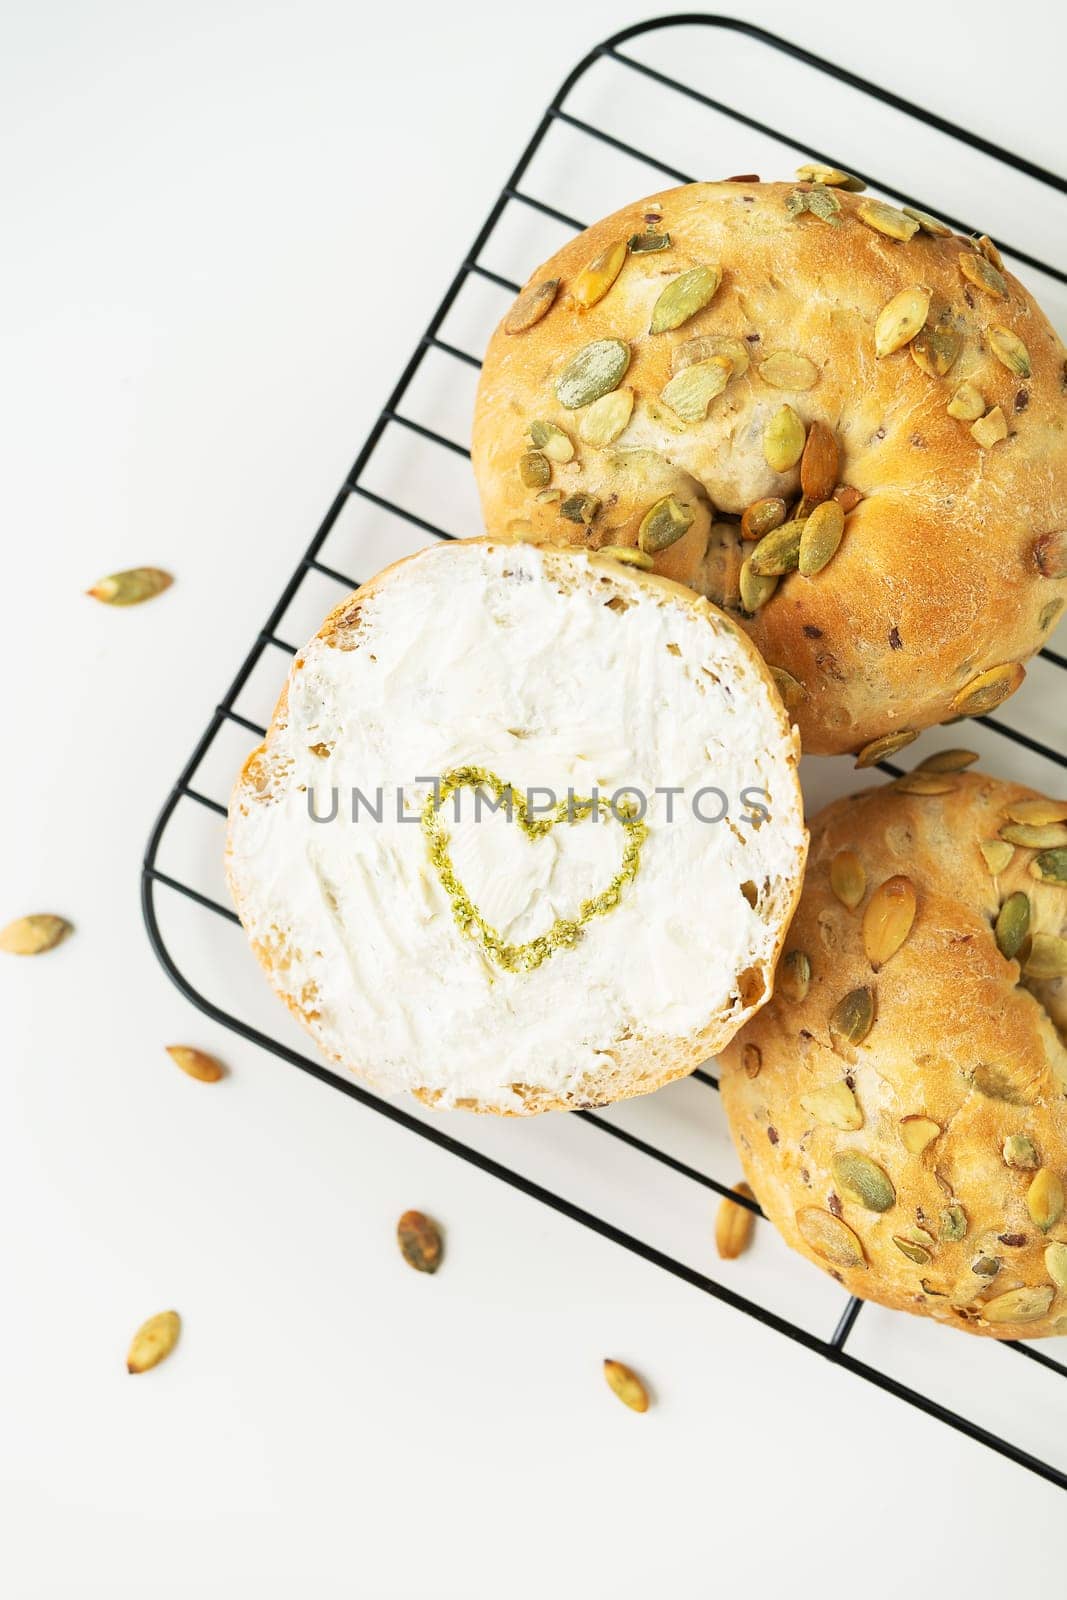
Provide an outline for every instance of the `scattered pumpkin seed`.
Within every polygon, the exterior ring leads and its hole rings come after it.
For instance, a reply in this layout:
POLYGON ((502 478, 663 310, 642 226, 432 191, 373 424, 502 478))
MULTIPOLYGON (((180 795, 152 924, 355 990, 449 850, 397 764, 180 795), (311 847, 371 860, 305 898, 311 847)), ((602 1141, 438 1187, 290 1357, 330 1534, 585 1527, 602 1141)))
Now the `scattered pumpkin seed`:
POLYGON ((802 1108, 818 1122, 842 1131, 856 1131, 863 1127, 863 1117, 854 1093, 847 1083, 840 1081, 798 1096, 802 1108))
POLYGON ((177 1312, 172 1310, 156 1314, 144 1322, 135 1334, 129 1348, 126 1365, 128 1373, 137 1375, 148 1371, 164 1360, 173 1350, 180 1334, 181 1320, 177 1312))
POLYGON ((914 884, 906 875, 894 875, 884 882, 873 892, 864 914, 862 926, 863 944, 868 961, 876 973, 898 951, 910 933, 917 910, 917 898, 914 884))
POLYGON ((1061 597, 1050 601, 1043 607, 1039 617, 1039 631, 1047 632, 1063 610, 1065 602, 1061 597))
POLYGON ((1020 891, 1009 896, 1000 908, 994 927, 996 943, 1002 955, 1009 961, 1015 959, 1029 931, 1031 909, 1028 895, 1020 891))
POLYGON ((620 387, 592 403, 583 413, 578 426, 579 434, 583 442, 595 448, 602 448, 614 442, 628 425, 634 408, 634 391, 626 387, 620 387))
POLYGON ((608 1385, 619 1400, 630 1409, 639 1413, 647 1412, 650 1402, 648 1392, 643 1382, 632 1369, 620 1362, 606 1358, 603 1363, 603 1372, 608 1385))
POLYGON ((870 987, 861 987, 847 993, 836 1005, 829 1018, 829 1028, 831 1043, 835 1049, 858 1045, 867 1037, 872 1028, 875 1014, 874 993, 870 987))
POLYGON ((818 380, 819 370, 807 357, 787 351, 773 351, 759 365, 759 375, 765 382, 778 389, 801 391, 810 389, 818 380))
MULTIPOLYGON (((750 1242, 756 1218, 754 1212, 723 1197, 718 1206, 715 1225, 715 1236, 717 1252, 721 1259, 730 1260, 738 1258, 747 1248, 750 1242)), ((755 1197, 749 1185, 743 1181, 733 1185, 733 1192, 751 1200, 755 1197)))
POLYGON ((857 177, 835 168, 818 163, 808 163, 796 169, 796 176, 798 180, 839 188, 857 193, 865 190, 866 184, 857 177))
POLYGON ((600 548, 597 553, 610 558, 625 565, 630 565, 645 571, 653 570, 654 563, 652 557, 637 548, 629 546, 607 545, 600 548))
POLYGON ((1062 847, 1043 851, 1031 861, 1029 868, 1030 875, 1040 881, 1051 884, 1067 885, 1067 849, 1062 847))
POLYGON ((952 1203, 942 1210, 939 1222, 939 1238, 945 1242, 959 1242, 965 1237, 967 1230, 967 1218, 963 1207, 956 1203, 952 1203))
POLYGON ((843 537, 845 522, 844 512, 836 500, 830 499, 816 505, 802 526, 798 564, 800 573, 807 577, 813 577, 823 570, 835 555, 843 537))
POLYGON ((894 207, 878 200, 870 199, 862 202, 857 206, 856 213, 862 222, 871 228, 890 238, 905 241, 911 239, 919 229, 920 223, 914 216, 908 215, 894 207))
POLYGON ((592 523, 600 507, 600 500, 584 492, 579 492, 567 498, 560 505, 560 515, 570 521, 587 526, 592 523))
POLYGON ((762 1053, 759 1047, 751 1042, 743 1046, 742 1053, 742 1065, 747 1077, 753 1079, 757 1077, 762 1067, 762 1053))
POLYGON ((651 224, 644 232, 636 233, 627 240, 627 249, 633 254, 656 253, 671 248, 671 235, 667 232, 658 232, 651 224))
POLYGON ((1024 959, 1023 970, 1026 976, 1041 982, 1050 981, 1067 975, 1067 938, 1037 931, 1032 937, 1029 952, 1024 959))
POLYGON ((841 203, 832 189, 822 184, 816 184, 807 196, 807 210, 822 221, 837 226, 840 221, 841 203))
POLYGON ((87 591, 88 595, 106 604, 123 607, 142 603, 165 591, 173 582, 171 575, 161 569, 150 567, 142 567, 116 573, 102 579, 87 591))
POLYGON ((862 1245, 854 1231, 840 1219, 819 1207, 809 1206, 796 1211, 795 1220, 798 1231, 813 1253, 837 1268, 865 1268, 867 1264, 862 1245))
POLYGON ((973 422, 981 417, 985 410, 985 400, 979 390, 969 382, 965 381, 958 386, 946 407, 948 414, 959 420, 973 422))
POLYGON ((1009 842, 998 839, 981 840, 979 847, 991 876, 997 876, 1004 872, 1010 863, 1014 855, 1014 848, 1009 842))
POLYGON ((429 1274, 436 1273, 441 1264, 443 1253, 443 1243, 440 1231, 436 1223, 419 1210, 408 1210, 402 1214, 397 1223, 397 1242, 404 1260, 416 1271, 429 1274))
POLYGON ((833 494, 838 476, 839 454, 836 439, 832 430, 823 422, 814 420, 809 427, 801 461, 801 486, 804 498, 814 504, 828 500, 833 494))
POLYGON ((841 506, 846 515, 854 509, 863 499, 862 493, 853 486, 846 484, 838 484, 833 493, 833 497, 841 506))
POLYGON ((653 307, 649 333, 657 334, 676 329, 706 307, 713 297, 721 282, 721 268, 717 265, 705 265, 691 269, 675 278, 662 290, 653 307))
POLYGON ((1019 1134, 1006 1136, 1002 1148, 1003 1162, 1010 1167, 1022 1170, 1038 1170, 1040 1162, 1036 1148, 1029 1137, 1019 1134))
POLYGON ((892 1235, 892 1241, 905 1256, 916 1265, 924 1266, 929 1264, 932 1258, 929 1249, 900 1235, 892 1235))
POLYGON ((225 1069, 216 1057, 193 1047, 178 1045, 166 1046, 167 1053, 183 1072, 195 1080, 206 1083, 214 1083, 225 1077, 225 1069))
POLYGON ((896 1200, 895 1188, 885 1171, 868 1157, 855 1150, 844 1150, 836 1153, 831 1160, 831 1167, 837 1187, 848 1197, 869 1210, 881 1213, 891 1209, 896 1200))
POLYGON ((578 273, 573 283, 571 292, 575 301, 587 310, 603 299, 618 277, 627 256, 627 242, 619 241, 604 249, 578 273))
POLYGON ((1021 1287, 998 1296, 983 1304, 981 1311, 982 1319, 992 1324, 1017 1323, 1027 1323, 1037 1321, 1047 1313, 1055 1293, 1051 1286, 1021 1287))
POLYGON ((963 716, 976 716, 988 713, 1018 689, 1025 676, 1025 670, 1019 662, 1010 662, 993 667, 978 674, 954 696, 950 707, 955 714, 963 716))
POLYGON ((1000 270, 983 256, 974 252, 961 252, 958 258, 961 271, 967 279, 981 289, 999 298, 1006 298, 1008 294, 1008 287, 1006 279, 1000 270))
POLYGON ((1059 1290, 1067 1292, 1067 1245, 1060 1242, 1053 1242, 1046 1246, 1044 1254, 1044 1263, 1049 1276, 1059 1290))
POLYGON ((932 797, 954 792, 957 786, 950 775, 916 771, 896 779, 892 787, 899 792, 919 796, 932 797))
POLYGON ((741 517, 741 534, 743 539, 749 541, 760 540, 768 533, 781 526, 785 520, 787 509, 785 499, 772 496, 759 499, 746 508, 741 517))
POLYGON ((1030 1097, 1027 1091, 1016 1083, 1009 1069, 995 1064, 987 1063, 979 1063, 970 1075, 970 1081, 974 1089, 988 1098, 1012 1105, 1023 1105, 1028 1103, 1030 1097))
POLYGON ((72 925, 65 919, 55 914, 39 913, 24 916, 13 921, 0 931, 0 951, 21 956, 32 956, 47 952, 55 948, 72 929, 72 925))
POLYGON ((961 335, 945 321, 932 325, 926 324, 910 342, 910 352, 917 365, 930 376, 939 378, 946 375, 957 359, 962 343, 961 335))
POLYGON ((778 578, 758 576, 753 570, 750 559, 746 559, 741 566, 738 577, 739 596, 743 610, 749 615, 753 615, 771 599, 778 585, 778 578))
POLYGON ((765 459, 773 471, 783 473, 792 469, 801 460, 806 441, 806 432, 803 424, 794 409, 788 405, 783 405, 768 422, 764 430, 762 443, 765 459))
POLYGON ((519 460, 519 477, 526 488, 545 488, 551 480, 551 466, 545 455, 536 451, 528 451, 519 460))
POLYGON ((912 340, 924 328, 930 305, 930 295, 927 290, 913 285, 901 291, 884 306, 875 323, 875 351, 878 358, 894 353, 912 340))
POLYGON ((846 849, 837 853, 831 861, 829 874, 831 888, 836 898, 850 910, 855 910, 862 900, 866 890, 866 873, 857 855, 853 851, 846 849))
POLYGON ((986 1254, 980 1254, 973 1262, 970 1270, 973 1275, 984 1278, 991 1279, 999 1273, 1001 1264, 998 1257, 986 1254))
POLYGON ((960 748, 954 748, 932 753, 918 763, 914 772, 953 773, 961 772, 979 760, 978 753, 960 748))
POLYGON ((1063 1183, 1057 1174, 1049 1168, 1041 1167, 1031 1181, 1026 1198, 1028 1212, 1035 1226, 1045 1232, 1059 1221, 1064 1211, 1065 1196, 1063 1183))
POLYGON ((1067 821, 1067 802, 1054 800, 1044 797, 1015 800, 1004 808, 1004 814, 1013 822, 1043 826, 1067 821))
POLYGON ((550 488, 539 491, 535 496, 536 503, 558 503, 562 498, 562 490, 558 488, 550 488))
POLYGON ((806 998, 809 989, 812 970, 810 960, 806 953, 799 949, 793 949, 786 952, 780 964, 777 976, 778 990, 786 999, 793 1003, 800 1003, 806 998))
POLYGON ((1061 824, 1049 824, 1041 826, 1021 823, 1010 823, 1003 825, 999 832, 1002 839, 1012 844, 1031 849, 1042 850, 1059 848, 1067 845, 1067 827, 1061 824))
POLYGON ((630 346, 624 342, 613 338, 594 341, 583 347, 572 359, 556 381, 556 396, 566 409, 576 409, 588 405, 616 388, 625 374, 631 359, 630 346))
POLYGON ((695 422, 705 419, 711 401, 725 390, 732 372, 732 366, 727 357, 718 356, 684 368, 669 380, 660 393, 660 399, 684 421, 695 422))
POLYGON ((1020 338, 1010 330, 1001 326, 995 326, 989 330, 990 347, 997 358, 1008 370, 1025 379, 1032 377, 1032 363, 1026 346, 1020 338))
POLYGON ((744 341, 720 335, 701 335, 684 341, 674 346, 671 352, 671 369, 672 375, 700 362, 716 358, 725 358, 731 365, 731 377, 740 377, 747 371, 750 363, 748 349, 744 341))
POLYGON ((1008 428, 1006 419, 1001 406, 994 406, 987 413, 972 424, 970 430, 972 436, 982 448, 988 449, 1008 437, 1008 428))
POLYGON ((556 298, 560 283, 560 279, 549 279, 527 287, 518 295, 504 321, 503 326, 505 334, 514 335, 526 331, 543 318, 556 298))
POLYGON ((568 434, 554 423, 539 419, 531 422, 528 432, 532 447, 553 462, 564 464, 572 460, 574 456, 574 445, 568 434))
POLYGON ((694 520, 693 513, 688 505, 679 501, 672 495, 668 495, 655 503, 646 513, 640 525, 638 543, 640 549, 650 555, 655 555, 670 547, 685 535, 694 520))
POLYGON ((802 537, 806 522, 791 521, 765 535, 754 548, 748 560, 752 571, 759 577, 780 576, 797 569, 802 537))
POLYGON ((868 768, 889 757, 918 738, 918 731, 905 729, 881 736, 862 747, 858 753, 855 765, 857 769, 868 768))
POLYGON ((934 1120, 922 1114, 913 1114, 903 1117, 899 1124, 902 1142, 909 1153, 920 1154, 942 1131, 941 1126, 934 1120))
POLYGON ((768 666, 787 711, 795 711, 807 697, 807 691, 803 684, 783 668, 768 666))
POLYGON ((1032 552, 1035 566, 1043 577, 1055 579, 1067 577, 1067 530, 1045 533, 1035 540, 1032 552))
POLYGON ((932 236, 943 237, 952 237, 953 231, 949 226, 930 214, 910 206, 905 206, 901 209, 906 216, 916 221, 923 232, 932 236))

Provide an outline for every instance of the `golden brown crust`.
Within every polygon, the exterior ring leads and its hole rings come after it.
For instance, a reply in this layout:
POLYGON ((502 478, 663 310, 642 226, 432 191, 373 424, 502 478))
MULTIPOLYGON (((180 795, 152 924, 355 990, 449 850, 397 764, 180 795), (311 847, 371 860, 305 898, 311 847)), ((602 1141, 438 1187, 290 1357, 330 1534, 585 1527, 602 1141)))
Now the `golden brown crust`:
POLYGON ((648 506, 672 492, 694 516, 687 534, 656 557, 656 570, 693 585, 741 616, 737 569, 753 546, 740 544, 736 517, 761 495, 799 496, 799 470, 773 472, 763 457, 763 428, 783 404, 832 428, 840 450, 840 479, 862 492, 834 559, 812 578, 791 572, 746 627, 772 666, 786 669, 803 686, 792 708, 806 749, 817 754, 856 750, 892 730, 925 727, 957 714, 954 698, 982 670, 1027 659, 1045 639, 1067 594, 1067 558, 1051 563, 1064 577, 1044 576, 1034 555, 1035 540, 1067 529, 1067 403, 1063 345, 1026 290, 1007 272, 1003 299, 972 280, 960 260, 992 267, 971 240, 918 233, 907 242, 888 237, 859 220, 867 196, 836 191, 841 217, 836 226, 808 213, 792 218, 786 202, 800 184, 715 183, 687 186, 629 206, 571 241, 530 279, 558 278, 561 286, 547 314, 523 333, 495 332, 482 370, 472 453, 488 528, 567 543, 633 544, 648 506), (626 342, 632 357, 619 386, 637 397, 629 424, 613 443, 598 449, 582 441, 583 410, 569 410, 556 399, 555 382, 578 350, 606 338, 626 342), (731 340, 745 352, 703 421, 683 423, 659 397, 671 376, 672 350, 697 337, 731 340), (946 375, 923 371, 907 346, 877 358, 874 325, 887 302, 916 284, 930 296, 929 323, 943 315, 960 348, 946 375), (664 286, 684 272, 708 263, 722 266, 722 283, 708 304, 675 330, 650 334, 650 310, 664 286), (583 267, 659 215, 670 249, 627 256, 610 290, 586 309, 572 293, 583 267), (534 419, 556 423, 575 443, 573 461, 553 461, 548 489, 523 484, 518 469, 534 419), (1000 407, 1008 437, 983 447, 946 405, 963 382, 976 386, 988 412, 1000 407), (766 382, 759 367, 776 350, 806 357, 818 374, 810 388, 789 391, 766 382), (561 516, 560 505, 580 493, 600 503, 589 527, 561 516), (1032 371, 1025 379, 997 357, 994 345, 1020 361, 997 328, 1021 340, 1032 371))
MULTIPOLYGON (((780 918, 780 932, 770 958, 739 975, 736 1003, 687 1040, 637 1032, 611 1045, 611 1066, 585 1078, 561 1098, 533 1084, 511 1084, 523 1108, 518 1114, 480 1101, 452 1101, 449 1105, 472 1111, 508 1115, 588 1108, 651 1092, 690 1072, 725 1046, 741 1024, 765 999, 790 918, 800 897, 806 846, 805 834, 780 918)), ((768 694, 784 739, 792 745, 791 765, 799 763, 799 740, 782 704, 774 679, 755 647, 730 618, 720 615, 706 598, 660 574, 645 572, 604 555, 592 557, 588 567, 635 584, 642 590, 709 616, 714 613, 731 631, 768 694)), ((226 860, 228 887, 239 915, 247 922, 242 888, 231 867, 233 818, 253 805, 271 803, 282 790, 286 776, 272 761, 272 740, 288 719, 288 683, 281 693, 265 740, 250 753, 239 772, 231 797, 226 860)), ((313 987, 295 997, 286 977, 292 954, 287 929, 278 927, 269 940, 251 938, 252 949, 276 993, 312 1034, 328 1058, 387 1092, 396 1086, 377 1082, 364 1062, 354 1061, 328 1047, 316 1025, 318 994, 313 987)), ((338 650, 354 648, 358 640, 361 606, 399 570, 427 553, 421 551, 397 560, 336 605, 315 636, 338 650)), ((417 1086, 410 1092, 432 1109, 442 1100, 441 1091, 417 1086)), ((463 544, 498 546, 520 541, 484 536, 463 544)), ((293 675, 303 668, 301 653, 293 662, 293 675)), ((794 792, 799 806, 799 781, 794 792)))
POLYGON ((1067 1242, 1067 1216, 1054 1219, 1056 1189, 1067 1174, 1067 979, 1023 982, 1019 962, 1000 953, 993 923, 1009 895, 1026 893, 1030 907, 1029 935, 1061 937, 1067 930, 1067 886, 1041 882, 1029 871, 1038 852, 1018 846, 1000 876, 992 876, 979 846, 1009 824, 1004 810, 1034 791, 975 773, 945 776, 946 794, 908 794, 891 784, 833 803, 814 820, 805 889, 785 945, 810 959, 810 985, 803 999, 781 963, 773 999, 722 1055, 722 1097, 747 1176, 763 1208, 790 1245, 832 1272, 854 1294, 994 1337, 1030 1337, 1067 1332, 1067 1247, 1053 1276, 1045 1252, 1067 1242), (917 898, 914 919, 901 944, 876 971, 864 941, 878 947, 872 898, 887 879, 908 878, 917 898), (831 1018, 844 996, 867 987, 874 993, 874 1023, 862 1042, 832 1041, 831 1018), (851 911, 831 886, 831 864, 840 882, 842 852, 853 852, 866 876, 862 898, 851 911), (875 1201, 881 1172, 893 1185, 893 1204, 874 1211, 845 1186, 850 1164, 875 1201), (858 1239, 863 1263, 849 1266, 827 1258, 848 1241, 841 1223, 858 1239), (1016 1305, 996 1298, 1025 1288, 1033 1317, 994 1321, 1016 1305), (1030 1191, 1039 1171, 1053 1203, 1030 1191), (1029 1140, 1010 1149, 1013 1164, 1005 1158, 1005 1140, 1029 1140), (875 1163, 875 1171, 855 1166, 856 1155, 875 1163))

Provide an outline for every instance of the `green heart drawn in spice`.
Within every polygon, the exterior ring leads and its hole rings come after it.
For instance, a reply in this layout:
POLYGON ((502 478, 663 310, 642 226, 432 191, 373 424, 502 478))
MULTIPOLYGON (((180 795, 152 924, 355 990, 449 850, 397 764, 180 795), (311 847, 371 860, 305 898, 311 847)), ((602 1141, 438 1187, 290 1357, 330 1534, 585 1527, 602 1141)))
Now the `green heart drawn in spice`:
POLYGON ((572 797, 560 802, 545 817, 531 818, 524 795, 489 770, 469 765, 451 770, 442 776, 436 794, 431 792, 424 803, 421 818, 431 860, 452 905, 454 919, 462 932, 477 941, 490 959, 507 972, 532 972, 557 950, 574 947, 588 922, 609 912, 619 904, 623 886, 635 878, 640 866, 642 846, 647 836, 647 826, 636 818, 617 815, 609 800, 572 797), (558 918, 547 931, 522 944, 510 944, 486 922, 455 873, 450 851, 450 835, 442 823, 441 808, 452 795, 463 788, 490 790, 530 840, 546 837, 559 822, 575 823, 593 814, 614 816, 624 831, 625 843, 619 870, 605 888, 582 903, 575 918, 558 918))

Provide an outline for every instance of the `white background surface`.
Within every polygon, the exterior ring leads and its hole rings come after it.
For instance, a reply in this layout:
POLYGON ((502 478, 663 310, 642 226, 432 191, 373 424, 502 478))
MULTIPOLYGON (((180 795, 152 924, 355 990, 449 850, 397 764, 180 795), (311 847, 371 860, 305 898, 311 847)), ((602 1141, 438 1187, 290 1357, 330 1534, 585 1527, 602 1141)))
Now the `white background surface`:
MULTIPOLYGON (((0 799, 0 921, 34 908, 63 911, 78 934, 48 959, 0 964, 0 1236, 3 1252, 0 1394, 0 1583, 11 1596, 399 1597, 789 1595, 842 1592, 845 1574, 862 1572, 864 1600, 976 1581, 982 1594, 1015 1589, 1022 1572, 1061 1571, 1063 1496, 1055 1490, 315 1084, 191 1012, 153 962, 136 904, 140 854, 158 804, 330 498, 545 101, 583 50, 645 9, 544 0, 527 7, 239 4, 5 3, 0 41, 0 166, 5 174, 0 425, 6 776, 0 799), (114 613, 81 596, 101 573, 147 562, 176 572, 172 593, 138 612, 114 613), (430 1209, 448 1228, 448 1263, 435 1280, 415 1276, 396 1258, 392 1225, 407 1205, 430 1209), (186 1319, 179 1352, 144 1380, 124 1375, 127 1338, 143 1316, 173 1304, 186 1319), (658 1404, 642 1419, 614 1403, 597 1370, 609 1352, 646 1372, 658 1404), (175 1039, 218 1050, 233 1072, 217 1089, 186 1081, 161 1053, 175 1039)), ((1063 25, 1053 3, 795 7, 763 0, 747 16, 1061 170, 1063 25)))

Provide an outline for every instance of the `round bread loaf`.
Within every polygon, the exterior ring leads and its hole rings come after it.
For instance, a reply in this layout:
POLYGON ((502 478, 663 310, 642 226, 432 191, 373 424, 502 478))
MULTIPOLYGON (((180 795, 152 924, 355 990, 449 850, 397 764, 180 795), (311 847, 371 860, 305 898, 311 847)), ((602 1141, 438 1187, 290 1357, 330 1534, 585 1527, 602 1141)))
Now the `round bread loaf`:
POLYGON ((386 1091, 409 1090, 429 1105, 514 1114, 603 1103, 656 1088, 712 1055, 763 1001, 799 890, 806 843, 797 775, 798 743, 764 663, 736 625, 691 591, 600 555, 475 539, 425 550, 388 569, 336 608, 295 663, 265 741, 245 763, 231 802, 227 862, 232 894, 255 951, 277 990, 331 1058, 386 1091))
POLYGON ((637 203, 586 230, 537 271, 490 341, 476 407, 473 456, 488 529, 560 542, 642 546, 660 573, 691 585, 740 618, 774 670, 809 753, 855 752, 866 766, 938 721, 988 711, 1020 685, 1024 662, 1046 639, 1067 597, 1067 384, 1064 346, 1025 288, 1005 269, 991 240, 962 238, 935 220, 842 189, 843 173, 816 173, 839 184, 738 181, 689 185, 637 203))
POLYGON ((856 1295, 1002 1339, 1067 1333, 1067 1100, 1067 803, 1048 802, 1022 786, 952 769, 967 753, 950 752, 899 781, 831 804, 814 820, 806 884, 778 970, 774 999, 733 1042, 722 1059, 722 1096, 749 1181, 765 1211, 791 1245, 824 1267, 856 1295))

